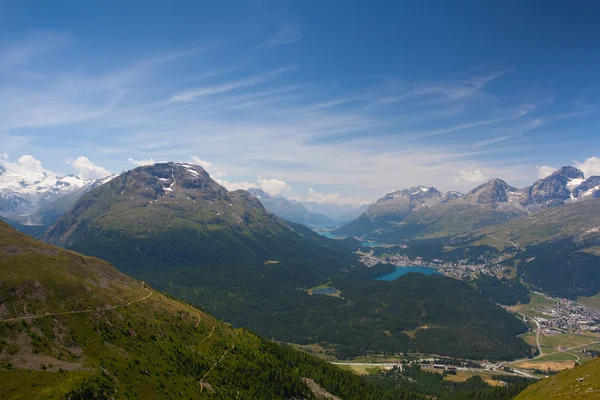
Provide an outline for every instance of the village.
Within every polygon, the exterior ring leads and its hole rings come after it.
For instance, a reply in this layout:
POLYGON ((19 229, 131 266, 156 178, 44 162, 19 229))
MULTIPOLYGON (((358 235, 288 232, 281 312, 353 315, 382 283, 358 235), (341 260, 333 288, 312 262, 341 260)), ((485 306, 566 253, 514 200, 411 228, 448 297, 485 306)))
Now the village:
MULTIPOLYGON (((555 301, 553 305, 539 306, 535 310, 544 316, 535 318, 540 325, 542 332, 546 335, 551 335, 563 332, 600 332, 600 309, 566 299, 550 297, 545 294, 533 292, 555 301)), ((378 257, 372 251, 368 253, 359 253, 361 262, 368 267, 372 267, 378 264, 389 264, 400 267, 409 267, 416 266, 431 267, 437 269, 441 274, 458 280, 469 281, 481 274, 493 276, 501 276, 505 267, 495 264, 470 264, 464 261, 450 262, 436 259, 424 261, 420 256, 412 259, 406 256, 397 254, 378 257)))
POLYGON ((460 260, 456 262, 448 262, 436 259, 426 261, 419 257, 412 259, 406 256, 397 254, 380 257, 374 255, 373 250, 369 253, 359 253, 361 262, 368 267, 372 267, 378 264, 391 264, 397 266, 402 266, 406 267, 415 266, 422 266, 436 268, 440 273, 455 279, 467 281, 473 278, 476 274, 481 273, 489 275, 497 275, 498 271, 501 267, 484 264, 469 264, 460 260))
POLYGON ((583 331, 600 332, 600 310, 589 306, 571 301, 567 299, 552 298, 557 302, 550 306, 541 306, 534 309, 545 317, 536 317, 542 329, 542 333, 546 335, 552 335, 561 332, 570 332, 583 331))

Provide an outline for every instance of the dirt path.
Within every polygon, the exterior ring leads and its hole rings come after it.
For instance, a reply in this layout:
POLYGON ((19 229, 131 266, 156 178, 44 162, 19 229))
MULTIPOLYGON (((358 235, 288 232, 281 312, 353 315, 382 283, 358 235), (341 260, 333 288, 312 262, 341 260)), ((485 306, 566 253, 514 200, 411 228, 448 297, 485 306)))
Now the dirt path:
POLYGON ((232 343, 232 347, 231 348, 226 350, 219 360, 208 370, 200 380, 200 385, 202 389, 204 388, 203 383, 203 381, 212 371, 224 358, 228 352, 234 349, 235 345, 235 343, 232 343))
POLYGON ((216 326, 213 326, 211 331, 210 334, 201 342, 206 342, 212 335, 214 331, 215 327, 216 326))
POLYGON ((0 320, 0 323, 21 321, 53 316, 65 315, 106 311, 115 310, 115 309, 129 306, 132 304, 143 301, 149 298, 154 292, 150 292, 150 293, 141 299, 135 300, 125 304, 117 305, 110 307, 102 309, 90 309, 74 311, 69 311, 52 313, 48 313, 37 315, 18 317, 11 318, 0 320))

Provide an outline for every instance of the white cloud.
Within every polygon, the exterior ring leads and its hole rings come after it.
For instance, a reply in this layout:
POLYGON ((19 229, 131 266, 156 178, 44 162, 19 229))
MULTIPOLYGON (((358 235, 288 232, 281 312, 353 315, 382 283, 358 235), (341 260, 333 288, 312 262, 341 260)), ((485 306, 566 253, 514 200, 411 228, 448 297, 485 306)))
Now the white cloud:
POLYGON ((290 44, 295 43, 301 41, 303 37, 302 33, 302 29, 300 24, 292 23, 286 23, 278 28, 278 30, 270 37, 266 40, 265 44, 268 46, 273 46, 290 44))
POLYGON ((470 171, 460 170, 459 172, 459 176, 454 179, 455 182, 461 182, 459 181, 470 182, 480 182, 485 180, 488 179, 480 170, 474 170, 470 171))
POLYGON ((596 157, 591 157, 581 162, 575 161, 575 167, 579 169, 584 173, 585 177, 598 176, 600 175, 600 158, 596 157))
POLYGON ((2 156, 2 157, 4 160, 8 160, 8 155, 7 153, 3 153, 2 156))
POLYGON ((177 93, 170 98, 169 102, 188 102, 201 97, 228 92, 238 89, 258 85, 266 82, 271 78, 294 69, 285 67, 266 72, 261 75, 253 76, 245 79, 227 83, 220 85, 207 87, 193 88, 177 93))
POLYGON ((14 163, 9 162, 6 158, 0 158, 0 163, 9 173, 22 175, 27 178, 28 177, 30 178, 35 176, 39 178, 43 179, 43 174, 54 176, 55 174, 47 170, 42 167, 42 162, 30 155, 23 155, 14 163))
POLYGON ((153 159, 152 158, 143 160, 136 160, 132 158, 129 158, 128 161, 132 164, 139 167, 140 166, 144 166, 156 164, 157 162, 153 159))
POLYGON ((297 199, 296 200, 309 202, 324 203, 344 205, 344 204, 359 205, 365 204, 374 202, 372 200, 368 201, 364 199, 354 198, 349 198, 343 197, 338 193, 320 193, 309 187, 308 191, 308 195, 305 200, 297 199))
MULTIPOLYGON (((218 178, 227 177, 225 176, 229 175, 220 168, 209 161, 201 159, 196 156, 191 156, 190 158, 194 164, 198 165, 205 169, 213 179, 218 178)), ((226 180, 222 182, 227 182, 226 180)), ((236 188, 232 190, 237 190, 236 188)))
POLYGON ((556 171, 556 168, 549 166, 536 166, 538 179, 542 179, 547 177, 548 176, 549 176, 556 171))
POLYGON ((173 95, 170 100, 172 102, 182 102, 195 100, 196 98, 221 93, 231 91, 236 89, 259 84, 265 81, 265 77, 254 77, 256 78, 251 78, 217 86, 200 88, 190 89, 173 95))
POLYGON ((276 178, 263 178, 260 174, 257 178, 256 182, 249 182, 245 181, 233 182, 219 178, 225 177, 229 175, 211 162, 200 158, 196 156, 191 156, 190 159, 196 164, 204 168, 215 181, 226 188, 231 191, 236 190, 247 190, 251 188, 259 188, 272 195, 275 195, 290 191, 291 187, 285 182, 276 178))
POLYGON ((266 192, 272 195, 276 195, 281 193, 290 191, 291 187, 285 182, 279 179, 273 178, 269 179, 259 176, 257 180, 258 186, 260 188, 266 192))
POLYGON ((214 165, 209 161, 203 160, 196 156, 192 156, 191 158, 194 163, 200 166, 205 169, 208 169, 212 167, 214 165))
POLYGON ((18 159, 17 164, 21 167, 24 172, 42 172, 43 170, 41 162, 30 155, 23 155, 18 159))
POLYGON ((70 163, 74 168, 78 169, 78 176, 87 179, 100 179, 111 175, 111 172, 99 166, 95 165, 86 157, 80 156, 74 161, 70 163))
POLYGON ((230 182, 226 180, 216 179, 216 182, 223 186, 228 190, 230 191, 241 190, 247 190, 251 188, 257 187, 257 184, 255 183, 248 182, 244 181, 238 182, 230 182))
POLYGON ((271 195, 275 195, 290 191, 291 187, 285 182, 279 179, 273 178, 264 178, 259 175, 256 182, 239 181, 241 182, 231 182, 226 180, 216 179, 216 182, 223 186, 231 191, 236 190, 247 190, 251 188, 259 188, 271 195))
POLYGON ((27 63, 36 58, 51 52, 53 50, 68 44, 70 38, 67 34, 51 31, 45 31, 32 34, 19 38, 5 39, 0 41, 0 70, 10 66, 16 66, 27 63))

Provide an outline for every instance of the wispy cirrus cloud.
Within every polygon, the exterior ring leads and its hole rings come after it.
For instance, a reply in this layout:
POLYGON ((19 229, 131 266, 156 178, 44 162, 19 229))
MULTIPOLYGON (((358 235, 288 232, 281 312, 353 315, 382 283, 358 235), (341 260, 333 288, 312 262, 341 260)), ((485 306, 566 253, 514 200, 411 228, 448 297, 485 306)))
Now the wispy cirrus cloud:
MULTIPOLYGON (((37 77, 22 75, 0 88, 0 134, 4 151, 39 152, 63 160, 95 149, 94 160, 114 171, 163 160, 194 162, 205 167, 211 175, 230 188, 263 187, 274 193, 331 201, 358 203, 396 189, 421 184, 447 189, 469 190, 475 182, 495 175, 516 184, 536 178, 535 163, 542 165, 551 161, 529 159, 531 149, 541 144, 533 139, 538 131, 558 121, 554 116, 583 110, 582 106, 545 113, 545 101, 497 94, 492 89, 494 81, 510 77, 510 70, 500 69, 425 82, 399 83, 402 79, 385 77, 358 83, 330 85, 278 63, 243 62, 208 45, 135 59, 103 70, 83 65, 57 75, 36 64, 37 77), (202 158, 190 159, 190 154, 200 154, 202 158)), ((36 57, 52 57, 55 50, 74 45, 69 41, 38 53, 34 46, 22 56, 5 57, 19 62, 5 63, 7 70, 0 70, 0 80, 35 64, 36 57)))
POLYGON ((188 89, 172 96, 170 102, 191 101, 200 97, 223 93, 236 90, 237 89, 258 85, 266 82, 271 78, 290 71, 294 68, 286 67, 267 72, 263 74, 232 82, 225 83, 221 85, 188 89))
POLYGON ((56 31, 40 31, 29 33, 23 36, 6 35, 0 36, 0 71, 5 71, 9 68, 27 64, 37 58, 47 55, 60 48, 69 44, 71 39, 69 35, 65 33, 56 31))
POLYGON ((296 23, 289 23, 289 22, 280 25, 277 29, 264 43, 268 46, 272 46, 285 45, 299 42, 303 39, 302 29, 301 25, 296 23))

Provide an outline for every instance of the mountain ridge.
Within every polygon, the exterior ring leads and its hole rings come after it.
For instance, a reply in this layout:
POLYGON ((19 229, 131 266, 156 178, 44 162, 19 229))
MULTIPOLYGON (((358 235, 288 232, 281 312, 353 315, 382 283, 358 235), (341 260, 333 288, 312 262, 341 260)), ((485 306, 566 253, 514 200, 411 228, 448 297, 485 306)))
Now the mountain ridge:
POLYGON ((32 226, 50 226, 65 212, 74 204, 77 199, 86 192, 110 180, 113 176, 97 179, 87 179, 71 174, 59 176, 42 169, 25 172, 9 165, 3 166, 0 161, 0 217, 4 218, 15 225, 32 226))
POLYGON ((417 237, 442 236, 457 234, 489 225, 497 224, 537 212, 545 208, 600 197, 600 177, 592 176, 586 179, 581 171, 573 167, 562 167, 546 177, 538 180, 528 187, 520 189, 511 186, 501 179, 495 178, 484 183, 462 196, 450 196, 451 191, 442 197, 440 192, 434 188, 439 202, 429 202, 421 207, 410 207, 407 202, 394 204, 389 201, 401 194, 412 194, 413 188, 389 193, 372 205, 357 219, 333 232, 341 235, 362 236, 381 241, 400 241, 417 237), (388 208, 380 207, 387 202, 388 208))
POLYGON ((245 191, 229 192, 215 182, 199 167, 187 164, 163 163, 134 169, 87 193, 58 221, 44 238, 53 243, 112 262, 119 269, 189 302, 207 307, 210 312, 238 326, 245 326, 269 337, 288 342, 308 344, 314 343, 329 344, 331 351, 347 357, 374 351, 400 352, 418 348, 455 355, 475 354, 490 358, 521 356, 531 351, 527 344, 515 336, 525 329, 521 322, 462 282, 442 277, 405 277, 393 283, 385 283, 371 279, 390 270, 385 267, 372 269, 361 264, 354 253, 361 245, 356 239, 335 240, 326 238, 301 225, 287 222, 269 213, 256 198, 245 191), (407 311, 395 313, 391 305, 408 299, 400 299, 403 290, 387 292, 389 286, 426 287, 437 284, 438 292, 432 299, 421 288, 415 295, 424 314, 414 314, 407 311), (450 336, 455 324, 473 327, 472 331, 462 333, 460 349, 450 349, 441 338, 450 336), (444 296, 459 292, 464 299, 475 297, 477 306, 461 309, 444 301, 444 296), (321 285, 331 285, 343 291, 341 297, 311 295, 310 289, 321 285), (412 338, 399 327, 417 328, 421 322, 438 326, 412 338), (492 315, 499 322, 493 326, 479 322, 492 315), (367 335, 372 338, 363 344, 355 342, 356 335, 367 335), (375 291, 367 296, 360 294, 364 287, 375 291), (390 305, 376 314, 379 302, 390 305), (434 345, 429 345, 424 337, 435 337, 434 345), (389 337, 384 331, 398 332, 389 337), (441 307, 446 312, 432 312, 441 307), (452 320, 444 317, 453 314, 452 320))

